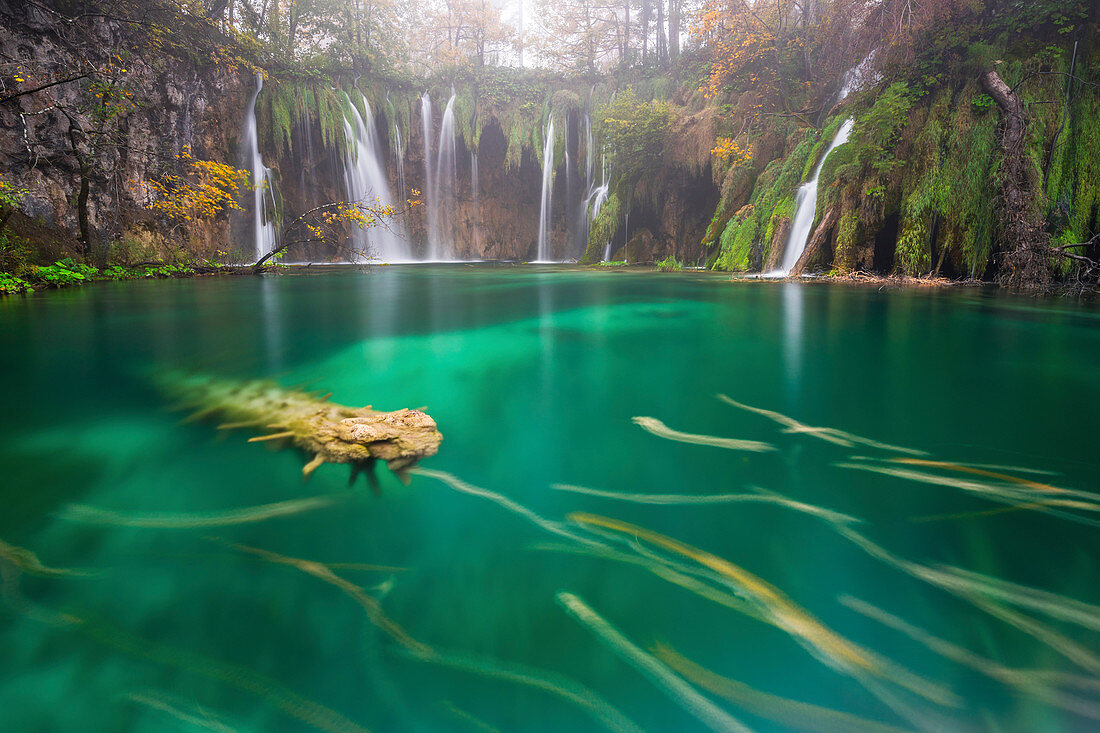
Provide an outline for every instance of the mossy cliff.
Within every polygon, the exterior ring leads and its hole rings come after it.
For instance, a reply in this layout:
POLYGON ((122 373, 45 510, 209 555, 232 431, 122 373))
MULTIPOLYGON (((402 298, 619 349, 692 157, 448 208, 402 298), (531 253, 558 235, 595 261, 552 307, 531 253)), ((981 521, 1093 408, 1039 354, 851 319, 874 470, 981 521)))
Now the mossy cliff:
POLYGON ((811 268, 845 273, 856 270, 911 276, 934 274, 955 278, 997 279, 1013 285, 1039 285, 1072 274, 1078 261, 1064 256, 1060 246, 1093 241, 1069 252, 1097 260, 1100 248, 1093 238, 1100 230, 1100 86, 1100 47, 1097 43, 1097 10, 1085 14, 1040 16, 1026 33, 990 34, 989 20, 929 40, 929 50, 906 69, 884 63, 865 87, 831 110, 818 130, 793 117, 776 117, 749 136, 752 157, 718 173, 722 195, 704 239, 714 267, 735 272, 772 269, 788 238, 797 188, 817 162, 843 120, 854 119, 852 139, 829 157, 820 176, 815 225, 820 226, 832 211, 822 247, 812 256, 811 268), (991 94, 983 78, 999 79, 1019 103, 1020 143, 1007 145, 1014 115, 991 94), (1035 240, 1025 258, 1029 273, 1014 254, 1027 237, 1035 240))

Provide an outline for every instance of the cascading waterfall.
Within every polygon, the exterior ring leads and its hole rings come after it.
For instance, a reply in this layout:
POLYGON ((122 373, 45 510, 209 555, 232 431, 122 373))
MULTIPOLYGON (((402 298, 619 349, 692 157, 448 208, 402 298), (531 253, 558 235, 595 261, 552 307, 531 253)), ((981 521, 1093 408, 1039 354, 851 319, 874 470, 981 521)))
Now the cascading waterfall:
POLYGON ((586 158, 585 163, 585 180, 584 197, 577 215, 576 230, 582 255, 587 247, 591 221, 590 208, 595 190, 593 138, 590 115, 592 91, 591 89, 584 117, 586 158))
MULTIPOLYGON (((609 182, 606 164, 606 157, 601 155, 601 183, 598 187, 594 188, 589 198, 589 217, 586 223, 586 232, 590 232, 591 223, 598 217, 602 207, 606 202, 609 195, 609 182)), ((605 246, 605 251, 603 261, 609 261, 611 253, 611 244, 609 239, 605 246)), ((589 237, 586 233, 586 242, 589 237)))
POLYGON ((257 100, 263 88, 263 75, 258 73, 256 77, 257 87, 251 98, 245 118, 242 135, 244 148, 249 156, 249 169, 254 186, 253 193, 253 224, 254 254, 257 261, 277 247, 277 240, 273 217, 267 215, 265 196, 271 199, 270 214, 275 212, 275 204, 271 184, 272 179, 271 170, 264 165, 258 146, 258 139, 256 109, 257 100))
POLYGON ((549 262, 550 232, 550 221, 553 174, 554 148, 554 127, 553 114, 548 121, 545 133, 542 178, 542 186, 537 257, 537 262, 549 262))
POLYGON ((471 151, 471 181, 472 197, 475 208, 478 206, 479 200, 479 180, 478 159, 478 155, 476 151, 471 151))
POLYGON ((429 95, 426 91, 421 98, 421 108, 422 142, 424 147, 425 189, 423 193, 425 199, 428 236, 428 251, 429 259, 432 258, 432 243, 438 241, 438 210, 437 203, 434 199, 435 191, 432 161, 432 138, 431 134, 432 120, 432 107, 429 95))
POLYGON ((565 174, 565 195, 566 249, 567 253, 576 236, 576 232, 572 225, 575 218, 575 204, 573 199, 574 175, 570 150, 571 120, 567 113, 565 120, 563 147, 565 174))
MULTIPOLYGON (((349 201, 370 206, 392 207, 393 202, 383 164, 383 156, 371 107, 368 100, 360 93, 365 116, 361 115, 355 104, 348 99, 351 118, 345 118, 345 128, 347 155, 344 166, 345 180, 349 201)), ((353 240, 355 248, 360 253, 374 255, 386 262, 409 260, 409 250, 400 223, 394 219, 383 224, 366 229, 353 228, 353 240)))
POLYGON ((435 229, 434 237, 429 230, 429 259, 435 260, 451 256, 451 229, 453 225, 456 176, 456 134, 454 108, 456 93, 452 87, 452 93, 445 108, 441 124, 438 151, 434 181, 435 191, 432 197, 435 205, 435 229))
POLYGON ((785 249, 781 268, 765 275, 772 277, 787 277, 794 267, 810 239, 816 214, 818 195, 818 182, 820 174, 829 155, 838 147, 848 142, 853 126, 853 121, 849 118, 842 125, 816 167, 810 180, 803 184, 797 193, 795 213, 793 217, 791 229, 785 249))
POLYGON ((474 242, 480 252, 482 241, 482 236, 480 224, 479 181, 479 175, 478 154, 475 150, 470 152, 470 168, 473 209, 473 220, 471 223, 473 230, 474 242))
POLYGON ((395 160, 399 188, 397 197, 400 202, 404 202, 408 197, 408 190, 406 180, 404 161, 405 154, 404 143, 399 125, 395 122, 394 124, 395 160))

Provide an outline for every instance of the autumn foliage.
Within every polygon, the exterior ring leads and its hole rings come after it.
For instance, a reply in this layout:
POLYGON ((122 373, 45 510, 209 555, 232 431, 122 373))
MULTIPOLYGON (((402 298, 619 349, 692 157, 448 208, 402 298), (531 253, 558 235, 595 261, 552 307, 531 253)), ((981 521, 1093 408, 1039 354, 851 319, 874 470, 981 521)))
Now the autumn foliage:
POLYGON ((148 182, 151 198, 146 204, 148 209, 169 219, 180 223, 211 219, 226 210, 242 210, 236 199, 241 189, 249 187, 249 173, 226 164, 207 160, 197 160, 192 157, 190 147, 185 147, 177 157, 181 170, 179 174, 166 174, 148 182))

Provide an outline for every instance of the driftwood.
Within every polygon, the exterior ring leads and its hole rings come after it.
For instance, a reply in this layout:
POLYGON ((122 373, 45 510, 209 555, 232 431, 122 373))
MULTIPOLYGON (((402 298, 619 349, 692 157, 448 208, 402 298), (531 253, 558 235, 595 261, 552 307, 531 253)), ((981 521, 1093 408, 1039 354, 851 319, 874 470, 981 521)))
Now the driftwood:
POLYGON ((442 437, 433 419, 421 410, 403 409, 390 412, 373 410, 371 406, 353 408, 329 402, 332 393, 323 395, 287 389, 269 381, 245 381, 197 376, 172 375, 161 380, 165 389, 180 401, 180 408, 192 410, 191 420, 207 419, 220 421, 219 429, 247 429, 261 434, 251 438, 248 442, 265 442, 279 447, 294 446, 309 457, 301 472, 306 480, 323 463, 350 464, 352 482, 362 470, 377 493, 377 485, 373 472, 374 463, 382 459, 403 482, 408 483, 407 471, 421 459, 437 453, 442 437))
POLYGON ((789 277, 801 277, 805 269, 830 234, 836 218, 836 209, 832 208, 826 212, 821 223, 815 230, 811 239, 789 273, 789 277))

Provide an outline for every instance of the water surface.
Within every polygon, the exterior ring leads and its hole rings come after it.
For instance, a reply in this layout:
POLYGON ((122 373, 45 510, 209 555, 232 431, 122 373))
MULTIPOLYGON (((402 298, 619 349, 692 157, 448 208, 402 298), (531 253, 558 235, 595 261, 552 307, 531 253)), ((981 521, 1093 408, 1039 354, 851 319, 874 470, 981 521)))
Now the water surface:
MULTIPOLYGON (((44 565, 82 573, 35 576, 8 551, 0 617, 0 727, 6 730, 161 731, 174 726, 242 730, 605 730, 607 705, 646 731, 706 730, 707 710, 631 664, 628 652, 568 613, 557 594, 576 596, 645 653, 661 644, 706 669, 757 691, 907 729, 1086 730, 1097 726, 1099 547, 1094 509, 1021 501, 1017 492, 1097 491, 1096 416, 1100 403, 1100 312, 1070 301, 1027 300, 976 291, 894 292, 813 284, 733 283, 719 276, 543 268, 409 266, 272 277, 108 284, 0 302, 0 361, 5 406, 0 425, 0 541, 33 551, 44 565), (330 507, 255 523, 187 528, 147 528, 72 521, 73 503, 126 513, 209 514, 345 491, 348 469, 325 464, 303 485, 300 456, 266 449, 206 423, 181 423, 152 376, 175 369, 308 386, 343 404, 427 408, 445 436, 441 451, 422 465, 508 498, 546 520, 546 525, 424 474, 405 487, 383 470, 381 499, 365 488, 330 507), (751 494, 758 487, 862 521, 844 525, 775 501, 652 505, 553 489, 559 483, 631 495, 751 494), (781 595, 730 580, 669 547, 565 519, 575 511, 629 523, 727 560, 781 595), (321 563, 377 600, 384 614, 435 655, 427 660, 380 631, 348 589, 235 545, 321 563), (951 592, 919 573, 955 567, 1055 594, 951 592), (984 660, 985 673, 854 609, 863 601, 984 660), (768 444, 774 451, 752 452, 669 440, 635 425, 635 417, 652 417, 672 431, 768 444), (651 573, 672 563, 688 578, 780 618, 754 618, 651 573), (788 432, 774 419, 721 401, 715 395, 881 444, 861 444, 832 432, 788 432), (837 637, 890 663, 852 670, 829 641, 837 637), (593 542, 630 557, 631 563, 578 553, 593 542), (899 667, 942 688, 948 697, 903 680, 899 667), (1019 604, 1004 594, 1049 600, 1054 610, 1019 604), (560 695, 521 677, 547 679, 576 694, 560 695), (882 470, 934 476, 938 484, 885 474, 882 470), (998 670, 1047 670, 1051 676, 989 674, 998 670)), ((827 719, 736 686, 742 699, 727 700, 697 685, 710 704, 755 730, 783 730, 827 719)))

